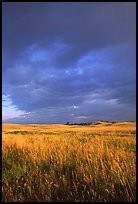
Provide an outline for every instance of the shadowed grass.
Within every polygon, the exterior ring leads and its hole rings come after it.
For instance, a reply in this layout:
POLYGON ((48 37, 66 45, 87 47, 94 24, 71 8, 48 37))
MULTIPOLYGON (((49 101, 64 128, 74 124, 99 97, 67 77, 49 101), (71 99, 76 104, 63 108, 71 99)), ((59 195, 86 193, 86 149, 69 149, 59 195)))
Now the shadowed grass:
POLYGON ((136 145, 134 130, 131 126, 129 127, 119 126, 115 125, 98 128, 92 129, 92 127, 68 127, 63 125, 47 126, 42 125, 34 126, 4 126, 3 141, 2 166, 2 198, 3 202, 36 202, 40 201, 47 202, 115 202, 132 202, 136 201, 136 145), (18 134, 6 134, 6 132, 13 132, 18 130, 18 134), (29 134, 34 131, 38 134, 29 134), (22 130, 25 134, 21 134, 22 130))

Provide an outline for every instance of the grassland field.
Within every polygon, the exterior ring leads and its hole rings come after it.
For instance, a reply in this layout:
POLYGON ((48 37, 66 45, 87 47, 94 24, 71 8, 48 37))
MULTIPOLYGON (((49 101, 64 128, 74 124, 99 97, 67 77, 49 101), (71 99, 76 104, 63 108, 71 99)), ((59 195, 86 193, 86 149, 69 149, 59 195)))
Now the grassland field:
POLYGON ((40 201, 47 202, 136 202, 136 122, 120 122, 116 123, 104 122, 98 123, 100 124, 82 126, 80 125, 63 125, 59 124, 53 125, 48 125, 30 124, 26 125, 16 124, 3 124, 2 127, 2 202, 36 202, 40 201))

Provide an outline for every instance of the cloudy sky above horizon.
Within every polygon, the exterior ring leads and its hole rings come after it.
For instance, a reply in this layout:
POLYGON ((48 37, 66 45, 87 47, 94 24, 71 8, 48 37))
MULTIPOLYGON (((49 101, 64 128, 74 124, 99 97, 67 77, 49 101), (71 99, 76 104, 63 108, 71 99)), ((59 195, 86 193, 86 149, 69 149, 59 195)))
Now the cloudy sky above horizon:
POLYGON ((85 122, 98 120, 121 121, 127 121, 136 120, 136 2, 97 2, 63 2, 40 2, 3 2, 2 5, 2 118, 3 122, 18 123, 65 123, 68 121, 71 123, 85 122))

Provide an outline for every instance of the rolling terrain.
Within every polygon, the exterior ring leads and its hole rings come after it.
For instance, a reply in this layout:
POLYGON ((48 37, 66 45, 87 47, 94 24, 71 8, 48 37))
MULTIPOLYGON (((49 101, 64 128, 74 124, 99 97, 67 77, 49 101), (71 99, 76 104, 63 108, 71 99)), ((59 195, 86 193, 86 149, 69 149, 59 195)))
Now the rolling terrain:
POLYGON ((16 124, 2 124, 2 198, 3 202, 27 202, 31 201, 35 202, 39 201, 52 202, 72 201, 77 202, 136 202, 136 122, 120 122, 116 123, 104 122, 96 122, 83 125, 64 125, 58 124, 54 125, 30 124, 26 125, 16 124))

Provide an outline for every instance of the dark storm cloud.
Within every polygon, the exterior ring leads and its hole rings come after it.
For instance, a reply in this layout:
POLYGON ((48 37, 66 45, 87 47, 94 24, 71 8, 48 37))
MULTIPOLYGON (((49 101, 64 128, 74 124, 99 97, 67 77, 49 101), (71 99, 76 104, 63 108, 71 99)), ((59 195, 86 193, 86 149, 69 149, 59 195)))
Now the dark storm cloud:
POLYGON ((103 47, 109 45, 131 41, 135 39, 135 3, 66 3, 8 3, 4 3, 3 14, 3 43, 5 47, 10 48, 10 52, 15 56, 22 52, 29 44, 35 43, 39 43, 46 48, 50 44, 55 41, 62 41, 72 46, 72 52, 66 54, 61 57, 60 62, 60 66, 63 64, 70 63, 74 60, 82 55, 86 52, 94 48, 98 48, 103 47))
POLYGON ((31 121, 36 120, 41 122, 49 120, 53 122, 62 122, 69 119, 75 121, 93 120, 104 117, 109 119, 122 120, 135 118, 136 79, 135 50, 136 33, 135 28, 135 18, 136 14, 135 7, 135 3, 78 3, 32 3, 26 2, 17 3, 3 3, 2 34, 2 47, 3 51, 2 55, 3 61, 2 67, 3 73, 3 92, 8 93, 12 103, 19 109, 30 113, 21 117, 21 121, 31 121), (127 110, 125 114, 123 110, 127 110))

